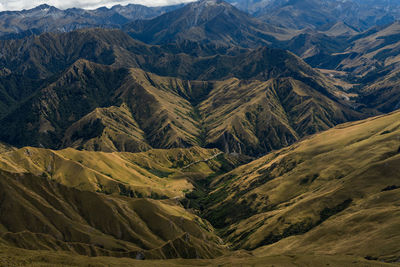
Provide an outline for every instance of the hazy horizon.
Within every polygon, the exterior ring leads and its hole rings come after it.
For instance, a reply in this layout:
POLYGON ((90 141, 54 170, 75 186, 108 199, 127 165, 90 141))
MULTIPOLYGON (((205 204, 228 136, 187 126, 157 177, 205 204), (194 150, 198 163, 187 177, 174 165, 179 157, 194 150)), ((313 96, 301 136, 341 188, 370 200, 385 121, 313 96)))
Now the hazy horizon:
POLYGON ((0 11, 17 11, 25 9, 31 9, 40 5, 45 4, 56 7, 60 9, 77 8, 90 9, 94 9, 105 6, 109 8, 113 6, 118 5, 139 4, 151 7, 152 6, 164 6, 191 2, 194 0, 88 0, 84 1, 78 0, 52 0, 48 1, 38 0, 31 1, 19 0, 0 0, 0 11))

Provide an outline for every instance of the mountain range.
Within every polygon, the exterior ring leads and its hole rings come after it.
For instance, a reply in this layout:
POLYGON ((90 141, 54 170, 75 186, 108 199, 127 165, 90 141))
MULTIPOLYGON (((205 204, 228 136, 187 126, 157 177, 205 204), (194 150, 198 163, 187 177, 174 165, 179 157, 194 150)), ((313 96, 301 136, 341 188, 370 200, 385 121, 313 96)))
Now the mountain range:
POLYGON ((244 1, 203 0, 182 5, 159 7, 132 5, 86 10, 75 8, 64 10, 45 5, 29 10, 0 12, 0 266, 155 266, 243 266, 397 266, 400 256, 397 245, 400 241, 399 177, 400 145, 399 51, 400 43, 399 4, 395 1, 284 0, 244 1))
POLYGON ((358 31, 363 31, 373 26, 389 24, 400 18, 400 4, 395 0, 379 0, 375 1, 369 0, 295 0, 265 0, 261 1, 245 0, 230 0, 229 2, 238 8, 247 12, 262 20, 271 24, 288 28, 301 29, 307 28, 318 29, 323 29, 341 22, 358 31))
POLYGON ((131 4, 125 6, 117 5, 110 8, 103 7, 93 10, 88 10, 77 8, 73 8, 62 10, 55 7, 44 4, 31 9, 19 11, 8 11, 0 12, 0 39, 22 38, 34 34, 38 34, 46 32, 66 32, 83 28, 94 27, 119 28, 126 23, 132 20, 153 18, 171 10, 181 7, 181 5, 161 7, 149 7, 141 5, 131 4))
POLYGON ((6 111, 0 119, 3 130, 0 138, 12 145, 21 146, 32 145, 56 148, 68 146, 85 147, 96 150, 137 152, 151 148, 187 147, 193 145, 203 145, 207 147, 216 147, 228 151, 247 151, 246 154, 255 155, 290 144, 302 137, 328 128, 336 124, 365 116, 351 109, 351 104, 338 97, 341 91, 320 73, 289 52, 265 48, 241 50, 231 55, 218 55, 203 57, 174 53, 162 48, 150 46, 136 41, 119 30, 84 30, 54 35, 47 34, 18 41, 3 41, 3 51, 20 51, 20 57, 2 57, 3 67, 10 71, 4 78, 4 98, 11 99, 1 103, 6 111), (6 83, 22 75, 27 83, 34 80, 27 92, 15 89, 21 95, 14 95, 6 83), (270 129, 260 130, 268 124, 270 129), (77 104, 81 109, 73 108, 77 104))

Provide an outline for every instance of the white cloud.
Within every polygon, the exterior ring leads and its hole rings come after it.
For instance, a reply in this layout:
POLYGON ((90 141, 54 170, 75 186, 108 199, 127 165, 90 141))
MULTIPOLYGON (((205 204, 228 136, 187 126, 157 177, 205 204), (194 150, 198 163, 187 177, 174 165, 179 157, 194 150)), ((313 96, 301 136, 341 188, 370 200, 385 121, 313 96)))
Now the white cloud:
POLYGON ((140 4, 148 6, 159 6, 170 5, 189 2, 194 0, 0 0, 0 11, 11 10, 16 10, 29 9, 37 6, 43 4, 47 4, 62 9, 70 8, 75 7, 88 9, 92 9, 104 6, 109 7, 120 4, 120 5, 135 4, 140 4))

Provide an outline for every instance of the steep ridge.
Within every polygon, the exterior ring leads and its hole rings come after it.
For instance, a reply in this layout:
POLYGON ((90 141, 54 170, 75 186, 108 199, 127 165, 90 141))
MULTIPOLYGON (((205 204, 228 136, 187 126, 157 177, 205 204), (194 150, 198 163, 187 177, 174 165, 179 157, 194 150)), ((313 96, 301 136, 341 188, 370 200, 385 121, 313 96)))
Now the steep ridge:
POLYGON ((79 151, 70 148, 56 151, 38 148, 28 147, 16 150, 7 150, 0 153, 0 193, 1 197, 0 210, 2 214, 8 214, 0 219, 0 228, 1 244, 32 250, 66 251, 75 254, 94 256, 126 257, 140 259, 197 258, 212 258, 222 255, 226 250, 208 222, 184 209, 177 199, 183 196, 185 192, 192 190, 196 180, 228 171, 248 159, 225 155, 217 150, 208 150, 197 147, 185 149, 152 150, 140 153, 111 153, 79 151))
POLYGON ((120 67, 139 68, 163 76, 168 76, 191 80, 219 80, 231 77, 242 79, 259 79, 263 80, 275 77, 299 75, 303 72, 317 79, 322 79, 320 74, 291 53, 283 50, 266 47, 262 47, 255 49, 238 49, 220 50, 213 46, 196 46, 204 49, 205 55, 201 56, 189 53, 182 53, 180 45, 147 45, 131 38, 120 30, 87 29, 61 34, 45 34, 33 37, 28 37, 22 40, 13 40, 1 41, 1 49, 0 66, 12 73, 35 79, 40 78, 48 78, 63 71, 79 59, 85 59, 95 63, 120 67))
POLYGON ((215 149, 208 150, 197 147, 186 149, 152 150, 140 153, 131 153, 117 152, 111 153, 80 151, 70 148, 62 150, 53 150, 28 147, 0 154, 0 169, 14 173, 30 173, 36 176, 46 177, 66 186, 93 192, 101 192, 107 194, 116 194, 133 197, 171 198, 184 196, 184 192, 192 189, 196 179, 223 172, 231 169, 247 159, 243 157, 233 157, 226 155, 215 149))
POLYGON ((165 194, 165 198, 187 197, 181 201, 185 206, 201 214, 215 226, 229 245, 234 248, 256 249, 253 253, 258 257, 276 254, 303 254, 310 250, 318 254, 343 254, 350 253, 367 258, 395 262, 399 257, 397 249, 398 204, 398 176, 400 113, 396 112, 388 115, 342 125, 310 137, 293 145, 269 154, 248 164, 218 176, 219 171, 225 172, 240 163, 240 159, 219 155, 219 150, 206 150, 198 148, 186 149, 153 150, 136 154, 78 151, 71 149, 57 151, 35 148, 25 148, 0 154, 2 192, 1 213, 13 214, 1 219, 2 242, 10 246, 33 249, 48 249, 63 250, 84 255, 105 255, 119 257, 171 258, 180 257, 214 257, 225 253, 212 232, 196 235, 198 230, 189 221, 200 222, 193 214, 176 205, 176 200, 155 200, 140 198, 139 193, 156 198, 165 194), (177 212, 193 218, 184 224, 193 228, 166 234, 158 231, 160 225, 152 225, 155 214, 169 218, 177 212), (112 211, 108 218, 114 222, 121 221, 119 230, 107 227, 98 218, 93 203, 103 206, 103 202, 113 206, 119 211, 118 216, 112 211), (137 216, 147 224, 153 234, 139 232, 135 226, 137 216), (119 217, 133 221, 127 229, 119 217), (202 191, 209 181, 211 189, 210 193, 202 191), (58 183, 86 190, 82 191, 63 186, 58 183), (163 241, 150 241, 158 235, 163 241), (82 230, 94 229, 83 236, 82 230), (137 197, 132 199, 118 195, 127 195, 137 197), (85 208, 85 203, 90 203, 91 210, 85 208), (63 214, 69 219, 56 219, 63 214), (66 228, 70 234, 60 235, 66 228), (17 218, 10 223, 6 218, 17 218), (129 189, 137 190, 131 195, 129 189), (35 222, 27 226, 26 221, 35 222), (105 233, 99 236, 97 230, 105 233), (157 245, 149 246, 147 241, 157 245), (104 194, 95 193, 96 189, 104 194), (98 174, 95 179, 89 177, 98 174))
MULTIPOLYGON (((374 25, 392 21, 397 11, 391 0, 377 3, 378 8, 367 13, 360 1, 313 0, 265 1, 241 0, 234 5, 263 6, 270 11, 268 18, 272 22, 282 15, 282 25, 314 28, 292 31, 267 25, 219 0, 201 0, 151 20, 141 20, 128 24, 125 29, 140 42, 120 30, 86 29, 59 34, 51 33, 0 42, 0 215, 0 265, 139 265, 194 265, 363 266, 392 266, 399 261, 400 225, 400 111, 355 122, 347 122, 399 108, 398 79, 399 75, 398 48, 399 23, 376 27, 360 34, 356 33, 367 26, 365 15, 374 25), (276 45, 290 49, 300 57, 284 50, 271 48, 276 45), (381 6, 394 8, 382 17, 381 6), (321 71, 310 67, 301 57, 321 71)), ((139 6, 88 11, 88 19, 97 19, 110 15, 104 27, 119 27, 139 6)), ((39 28, 17 33, 18 37, 51 29, 45 24, 64 12, 43 5, 35 11, 46 16, 39 28)), ((80 28, 84 21, 77 20, 74 27, 80 28)), ((0 15, 19 15, 13 12, 0 15)))
POLYGON ((119 107, 113 106, 105 108, 97 108, 74 123, 66 129, 62 142, 62 147, 72 147, 85 150, 110 152, 115 151, 126 151, 133 152, 150 150, 151 146, 147 144, 145 133, 140 128, 126 104, 123 104, 119 107))
POLYGON ((21 75, 25 78, 38 79, 48 78, 63 71, 79 59, 85 59, 96 63, 109 65, 114 64, 123 64, 133 67, 138 66, 135 62, 126 50, 130 47, 134 47, 143 54, 149 48, 145 45, 135 40, 118 30, 86 29, 61 34, 47 33, 41 35, 28 37, 18 40, 6 40, 0 41, 1 56, 0 61, 1 66, 7 68, 12 73, 21 75))
POLYGON ((341 125, 327 131, 317 134, 286 148, 274 152, 212 180, 210 192, 203 195, 202 191, 195 191, 186 195, 193 208, 201 210, 205 218, 221 231, 221 235, 235 248, 256 249, 255 253, 259 255, 290 253, 322 253, 337 254, 350 253, 369 258, 378 258, 385 261, 397 261, 400 257, 397 246, 399 239, 399 186, 400 111, 388 115, 341 125))
POLYGON ((344 72, 344 78, 354 84, 353 92, 360 95, 359 102, 369 108, 375 108, 382 112, 390 112, 399 108, 398 87, 399 81, 398 77, 399 69, 400 29, 400 22, 395 22, 391 24, 379 27, 375 27, 361 34, 354 36, 347 41, 349 44, 347 49, 339 50, 336 53, 333 51, 328 52, 321 60, 311 59, 307 61, 313 65, 328 69, 333 69, 344 72))
POLYGON ((29 145, 52 147, 61 140, 64 132, 70 124, 98 107, 107 106, 111 104, 110 99, 115 91, 121 83, 121 79, 127 74, 127 71, 122 69, 115 69, 102 65, 95 64, 84 60, 79 60, 63 73, 61 77, 57 80, 33 95, 29 99, 18 105, 16 109, 12 111, 8 117, 3 118, 2 123, 3 129, 7 128, 8 130, 2 132, 1 139, 18 146, 29 145))
POLYGON ((124 26, 124 30, 130 34, 133 38, 138 39, 147 43, 157 44, 170 43, 179 43, 185 40, 214 44, 217 46, 227 46, 238 45, 244 47, 254 47, 276 43, 280 39, 286 39, 290 37, 291 33, 287 30, 280 28, 267 25, 255 19, 222 0, 202 0, 197 2, 191 3, 179 9, 167 13, 151 20, 143 20, 135 21, 124 26))
POLYGON ((224 250, 218 237, 213 233, 213 229, 207 222, 188 212, 173 202, 165 200, 133 199, 125 197, 111 196, 69 188, 44 178, 36 177, 30 174, 16 174, 0 171, 1 214, 8 214, 0 217, 0 236, 7 245, 33 250, 67 251, 76 254, 92 256, 103 256, 126 257, 141 259, 194 258, 209 258, 221 255, 224 250))
POLYGON ((271 24, 290 28, 299 29, 309 28, 314 29, 322 29, 338 23, 345 23, 351 27, 360 31, 364 31, 371 27, 391 23, 400 18, 400 6, 397 0, 379 0, 375 1, 353 0, 346 1, 338 0, 325 0, 321 1, 313 0, 296 0, 282 1, 278 0, 264 1, 238 0, 231 0, 235 6, 247 9, 254 15, 262 20, 271 24))
POLYGON ((0 153, 7 152, 13 150, 14 148, 6 144, 0 142, 0 153))
POLYGON ((305 30, 291 39, 283 43, 282 46, 288 50, 294 53, 300 57, 312 66, 321 66, 321 63, 326 63, 326 67, 334 66, 340 59, 333 60, 331 55, 334 53, 343 52, 350 45, 349 36, 346 35, 332 36, 332 34, 329 30, 325 32, 309 30, 305 30))
POLYGON ((115 93, 127 103, 139 124, 146 133, 146 137, 150 145, 157 148, 184 147, 192 146, 198 144, 197 139, 199 132, 198 122, 193 117, 193 107, 189 101, 182 97, 182 93, 186 93, 189 82, 183 81, 179 79, 167 77, 162 77, 148 73, 138 69, 131 69, 130 78, 126 87, 122 87, 115 93))
POLYGON ((320 93, 301 81, 289 78, 273 79, 266 82, 256 81, 246 81, 235 79, 230 79, 216 83, 208 98, 200 104, 200 111, 204 118, 204 125, 209 129, 206 140, 209 147, 217 147, 227 152, 233 152, 254 155, 258 155, 293 143, 304 136, 327 129, 338 123, 349 120, 352 112, 346 111, 345 107, 320 93))
MULTIPOLYGON (((77 61, 55 81, 34 95, 2 120, 2 127, 9 129, 3 132, 1 139, 18 146, 29 145, 43 146, 53 148, 64 146, 84 147, 95 150, 114 151, 124 150, 134 152, 145 150, 151 147, 159 148, 182 147, 197 145, 198 127, 198 122, 192 118, 193 108, 189 102, 179 94, 186 91, 189 83, 175 78, 161 77, 136 69, 115 68, 97 64, 82 59, 77 61)), ((188 92, 195 97, 198 92, 188 92)))
POLYGON ((315 71, 295 56, 283 51, 264 48, 253 51, 235 67, 230 75, 245 76, 243 80, 233 78, 220 81, 194 81, 156 75, 136 68, 128 69, 102 65, 81 59, 77 61, 56 80, 41 90, 1 120, 1 128, 8 129, 0 133, 0 139, 17 146, 42 146, 55 149, 71 146, 75 148, 91 150, 136 152, 156 148, 188 147, 198 145, 251 155, 257 155, 289 145, 303 136, 327 129, 337 124, 362 117, 362 115, 352 110, 342 101, 334 95, 337 89, 321 74, 315 71), (250 65, 253 59, 258 58, 259 65, 250 65), (275 61, 284 63, 274 66, 275 61))
POLYGON ((132 20, 153 18, 166 12, 180 7, 180 5, 175 6, 153 7, 148 7, 141 5, 130 4, 125 6, 117 5, 110 8, 103 7, 93 10, 88 10, 77 8, 72 8, 63 10, 44 4, 31 9, 19 11, 10 11, 0 12, 0 39, 7 39, 22 38, 26 36, 48 32, 66 32, 83 28, 93 28, 97 27, 112 28, 119 28, 126 23, 132 20))
POLYGON ((394 64, 397 62, 398 49, 399 43, 400 25, 399 21, 394 23, 380 27, 373 28, 359 35, 353 37, 351 45, 344 53, 347 57, 341 61, 337 68, 346 71, 351 71, 359 75, 366 75, 378 68, 394 64))

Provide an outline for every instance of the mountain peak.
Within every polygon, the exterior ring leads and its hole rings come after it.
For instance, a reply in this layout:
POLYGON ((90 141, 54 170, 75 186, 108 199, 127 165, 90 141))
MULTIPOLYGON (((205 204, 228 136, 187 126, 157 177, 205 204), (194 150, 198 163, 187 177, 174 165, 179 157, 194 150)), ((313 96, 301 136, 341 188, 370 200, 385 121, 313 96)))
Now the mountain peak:
POLYGON ((42 4, 38 6, 34 9, 45 9, 53 7, 47 4, 42 4))
POLYGON ((43 4, 29 10, 27 10, 27 12, 36 14, 49 13, 53 13, 59 11, 59 9, 53 6, 51 6, 47 4, 43 4))
POLYGON ((202 0, 188 4, 189 7, 193 9, 202 9, 200 10, 206 9, 219 7, 228 8, 234 8, 232 5, 222 0, 202 0))
POLYGON ((261 45, 269 45, 276 41, 274 34, 281 30, 275 27, 270 27, 255 19, 246 13, 239 10, 230 4, 222 0, 201 0, 201 1, 190 3, 179 9, 172 11, 151 20, 136 21, 132 23, 125 25, 125 29, 133 38, 138 39, 144 42, 155 44, 178 43, 187 40, 208 44, 212 43, 220 47, 225 47, 233 45, 239 45, 243 47, 257 47, 261 45))
POLYGON ((228 3, 221 0, 201 0, 193 3, 194 4, 206 6, 221 5, 231 5, 229 4, 228 3))
POLYGON ((38 6, 32 9, 32 10, 39 11, 46 11, 52 9, 57 9, 53 6, 51 6, 47 4, 42 4, 38 6))

